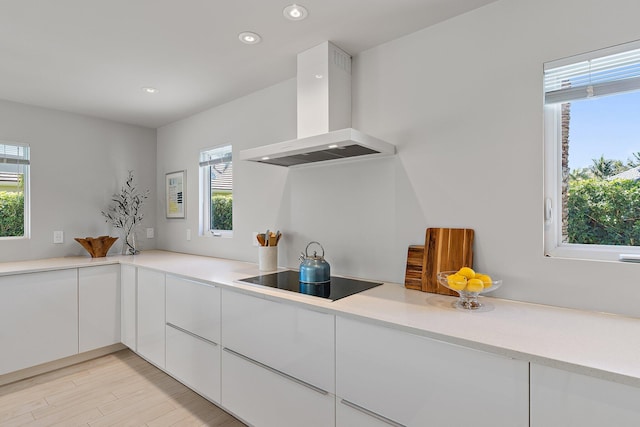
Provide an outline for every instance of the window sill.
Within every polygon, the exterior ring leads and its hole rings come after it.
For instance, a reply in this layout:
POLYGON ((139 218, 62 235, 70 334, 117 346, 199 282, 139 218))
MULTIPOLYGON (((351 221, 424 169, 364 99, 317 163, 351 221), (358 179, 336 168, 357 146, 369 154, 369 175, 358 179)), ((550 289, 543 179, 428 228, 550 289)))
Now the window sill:
POLYGON ((201 234, 201 237, 210 238, 232 238, 233 236, 233 231, 207 231, 203 233, 205 234, 201 234))
POLYGON ((620 260, 620 254, 628 254, 640 256, 640 247, 630 246, 621 246, 593 245, 584 245, 572 244, 570 245, 561 245, 551 250, 545 251, 545 256, 553 258, 561 258, 581 260, 601 261, 630 262, 620 260))

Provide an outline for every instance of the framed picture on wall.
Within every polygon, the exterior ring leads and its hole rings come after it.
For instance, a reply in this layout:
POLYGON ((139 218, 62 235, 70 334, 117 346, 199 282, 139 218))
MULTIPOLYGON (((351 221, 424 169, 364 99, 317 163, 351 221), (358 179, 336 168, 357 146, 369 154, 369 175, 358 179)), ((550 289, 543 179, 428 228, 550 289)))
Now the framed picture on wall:
POLYGON ((184 219, 186 216, 186 194, 185 190, 186 186, 186 170, 166 173, 165 186, 166 184, 166 198, 165 202, 166 208, 166 218, 180 218, 184 219))

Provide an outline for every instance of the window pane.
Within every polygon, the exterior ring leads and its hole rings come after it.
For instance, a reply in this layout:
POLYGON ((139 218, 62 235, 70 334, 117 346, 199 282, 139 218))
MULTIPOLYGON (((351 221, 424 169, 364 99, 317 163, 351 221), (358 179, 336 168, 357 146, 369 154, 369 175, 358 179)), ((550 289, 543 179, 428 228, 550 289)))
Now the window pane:
POLYGON ((224 165, 212 165, 211 168, 211 217, 212 224, 211 229, 216 230, 232 230, 232 161, 224 165))
POLYGON ((0 237, 20 237, 25 236, 25 201, 27 176, 29 164, 29 147, 4 143, 0 143, 0 237))
POLYGON ((24 236, 24 185, 23 187, 24 178, 24 174, 11 173, 9 174, 0 172, 0 237, 17 237, 24 236))
POLYGON ((227 145, 200 152, 200 166, 204 176, 204 180, 201 194, 206 204, 203 214, 203 219, 205 231, 231 231, 233 227, 232 221, 233 213, 233 177, 232 154, 232 145, 227 145))
POLYGON ((563 215, 566 225, 563 238, 567 243, 634 246, 640 246, 640 121, 637 114, 640 109, 640 91, 584 100, 575 101, 565 105, 569 113, 563 120, 563 125, 568 133, 568 141, 563 146, 563 156, 567 156, 568 187, 563 195, 566 205, 563 215))

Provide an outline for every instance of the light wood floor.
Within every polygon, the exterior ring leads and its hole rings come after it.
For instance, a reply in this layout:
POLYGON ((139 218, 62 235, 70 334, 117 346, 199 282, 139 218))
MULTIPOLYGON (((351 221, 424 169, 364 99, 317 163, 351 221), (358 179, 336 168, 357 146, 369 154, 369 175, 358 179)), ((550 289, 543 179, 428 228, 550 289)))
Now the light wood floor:
POLYGON ((93 427, 114 426, 147 426, 151 427, 170 426, 201 426, 240 427, 244 424, 128 350, 123 350, 106 356, 0 387, 0 426, 89 426, 93 427))

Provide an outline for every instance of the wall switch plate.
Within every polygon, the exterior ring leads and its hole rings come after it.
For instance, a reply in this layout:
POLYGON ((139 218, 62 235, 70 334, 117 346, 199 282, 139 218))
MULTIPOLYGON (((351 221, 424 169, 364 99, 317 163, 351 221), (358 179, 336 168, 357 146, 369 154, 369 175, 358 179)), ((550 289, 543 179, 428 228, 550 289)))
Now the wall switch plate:
POLYGON ((191 231, 190 229, 186 229, 186 240, 189 241, 191 240, 191 231))
POLYGON ((259 242, 257 240, 257 234, 259 234, 259 232, 252 232, 251 235, 252 233, 251 239, 252 237, 252 245, 255 246, 259 246, 259 242))
POLYGON ((154 228, 147 228, 146 231, 146 236, 149 240, 150 239, 154 238, 154 228))
POLYGON ((64 243, 64 235, 63 231, 54 231, 53 234, 53 243, 56 244, 60 244, 64 243))

